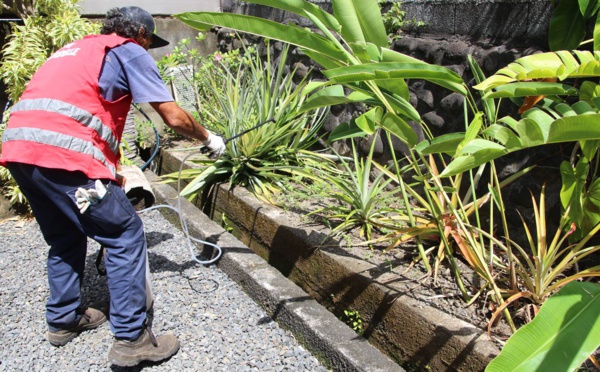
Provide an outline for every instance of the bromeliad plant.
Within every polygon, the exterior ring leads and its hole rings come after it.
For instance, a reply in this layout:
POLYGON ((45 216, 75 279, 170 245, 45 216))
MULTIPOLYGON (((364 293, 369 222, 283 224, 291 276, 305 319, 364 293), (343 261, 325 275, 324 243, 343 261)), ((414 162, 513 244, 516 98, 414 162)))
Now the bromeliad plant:
MULTIPOLYGON (((210 76, 211 80, 207 87, 212 90, 213 101, 210 107, 205 106, 203 110, 211 110, 207 115, 214 118, 214 129, 225 138, 230 138, 250 129, 255 128, 227 143, 226 153, 217 160, 201 159, 196 162, 204 167, 197 169, 189 169, 182 172, 182 180, 190 182, 180 193, 192 200, 203 190, 216 182, 229 181, 230 185, 246 187, 258 197, 270 201, 272 195, 282 188, 281 181, 293 175, 312 177, 305 169, 304 164, 311 161, 320 162, 324 158, 307 150, 319 140, 318 132, 322 125, 327 110, 306 111, 299 113, 299 109, 306 98, 304 91, 307 87, 308 82, 303 80, 297 84, 293 83, 294 71, 286 75, 284 66, 289 47, 284 45, 279 64, 273 65, 269 55, 266 62, 262 61, 256 49, 246 49, 245 53, 248 63, 242 64, 233 72, 223 64, 210 76)), ((179 175, 174 173, 163 177, 168 181, 177 179, 179 175)))
MULTIPOLYGON (((535 221, 535 229, 533 234, 527 223, 521 216, 529 246, 524 248, 516 243, 512 243, 513 249, 508 249, 502 242, 496 241, 505 254, 511 255, 511 266, 505 269, 505 273, 511 274, 506 281, 512 281, 506 294, 509 298, 504 302, 504 307, 520 299, 527 299, 533 306, 533 315, 537 314, 538 309, 550 295, 566 284, 573 281, 600 276, 600 265, 578 270, 573 270, 583 259, 599 251, 600 246, 586 246, 590 240, 600 229, 600 223, 575 244, 568 244, 567 239, 576 229, 575 224, 570 221, 568 208, 564 213, 559 226, 553 238, 549 240, 547 236, 547 230, 545 196, 545 186, 541 191, 539 204, 532 195, 535 221)), ((501 307, 493 314, 490 325, 503 308, 501 307)))
POLYGON ((372 173, 375 169, 373 165, 372 157, 376 141, 372 142, 368 156, 364 158, 358 155, 354 141, 352 141, 352 159, 348 160, 336 153, 337 159, 343 168, 339 170, 334 163, 325 163, 317 177, 318 182, 322 182, 332 186, 331 190, 325 194, 316 196, 335 199, 340 204, 331 204, 325 207, 312 211, 311 214, 324 213, 330 218, 342 221, 332 229, 332 234, 335 236, 358 227, 360 231, 359 236, 372 240, 372 233, 375 228, 383 229, 390 224, 397 209, 388 204, 391 199, 392 191, 386 189, 392 180, 384 172, 380 172, 371 180, 372 173))

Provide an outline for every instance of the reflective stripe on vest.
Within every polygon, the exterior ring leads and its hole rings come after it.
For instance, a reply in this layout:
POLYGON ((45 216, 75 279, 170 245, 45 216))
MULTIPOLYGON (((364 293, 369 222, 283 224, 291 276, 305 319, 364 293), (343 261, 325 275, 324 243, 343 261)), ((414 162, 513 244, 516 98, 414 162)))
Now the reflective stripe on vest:
POLYGON ((1 141, 6 142, 16 140, 29 141, 54 146, 83 154, 90 155, 95 159, 103 163, 109 170, 114 177, 116 174, 116 168, 108 163, 104 155, 101 151, 94 146, 92 142, 83 140, 79 138, 52 131, 35 128, 19 127, 21 128, 10 128, 5 130, 1 141))
POLYGON ((59 100, 44 98, 26 99, 20 101, 11 108, 11 112, 37 110, 51 112, 66 116, 97 132, 100 137, 106 142, 113 153, 117 156, 119 149, 119 144, 111 129, 107 126, 98 118, 94 116, 90 113, 73 105, 59 100))

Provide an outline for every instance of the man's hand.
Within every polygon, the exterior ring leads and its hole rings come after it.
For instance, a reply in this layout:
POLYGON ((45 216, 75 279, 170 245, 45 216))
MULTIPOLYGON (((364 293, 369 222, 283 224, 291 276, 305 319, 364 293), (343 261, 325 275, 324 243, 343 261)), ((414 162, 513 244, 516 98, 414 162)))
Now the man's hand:
POLYGON ((225 144, 223 138, 208 131, 208 138, 204 141, 202 141, 203 145, 212 153, 211 157, 216 158, 220 157, 225 151, 225 144))
POLYGON ((125 177, 121 174, 120 173, 116 173, 115 179, 116 178, 118 183, 121 187, 125 187, 126 185, 126 177, 125 177))

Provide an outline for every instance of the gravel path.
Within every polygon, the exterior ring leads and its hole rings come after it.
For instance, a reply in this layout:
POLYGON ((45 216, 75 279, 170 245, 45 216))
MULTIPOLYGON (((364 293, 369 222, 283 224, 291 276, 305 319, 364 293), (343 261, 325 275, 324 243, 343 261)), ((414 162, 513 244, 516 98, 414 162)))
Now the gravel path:
MULTIPOLYGON (((141 214, 145 226, 155 299, 155 317, 153 328, 157 336, 169 330, 177 335, 181 343, 181 349, 173 358, 160 364, 145 364, 128 370, 183 371, 328 371, 287 332, 282 329, 216 266, 204 267, 191 260, 183 234, 156 211, 141 214)), ((7 220, 0 222, 0 371, 67 371, 126 370, 121 368, 111 367, 106 357, 113 340, 108 324, 82 334, 62 348, 54 348, 43 338, 46 330, 44 307, 48 293, 45 263, 47 247, 35 221, 7 220)), ((108 298, 105 278, 98 276, 94 265, 98 244, 90 240, 85 278, 82 290, 84 305, 108 298)))

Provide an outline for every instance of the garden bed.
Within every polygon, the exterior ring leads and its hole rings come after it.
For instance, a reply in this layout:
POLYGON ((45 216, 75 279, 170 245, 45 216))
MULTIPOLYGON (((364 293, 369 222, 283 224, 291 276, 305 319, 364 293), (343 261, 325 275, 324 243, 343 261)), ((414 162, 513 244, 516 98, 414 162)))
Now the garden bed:
MULTIPOLYGON (((392 254, 383 255, 364 246, 354 244, 349 237, 338 241, 327 240, 328 230, 296 213, 261 202, 243 188, 237 188, 230 192, 228 185, 221 185, 213 190, 207 206, 211 219, 219 223, 270 264, 295 283, 338 317, 342 317, 346 310, 363 320, 362 335, 379 349, 407 369, 421 370, 428 367, 434 370, 483 370, 490 360, 499 353, 498 338, 490 338, 484 331, 487 310, 476 305, 466 308, 453 281, 444 268, 435 283, 419 269, 419 265, 409 268, 413 256, 409 250, 395 250, 392 254)), ((164 174, 178 171, 182 159, 187 153, 162 150, 159 174, 164 174)), ((507 334, 501 327, 495 334, 500 338, 506 338, 507 334)))

